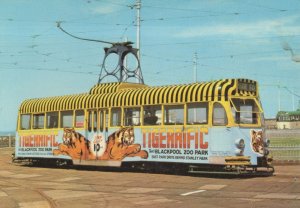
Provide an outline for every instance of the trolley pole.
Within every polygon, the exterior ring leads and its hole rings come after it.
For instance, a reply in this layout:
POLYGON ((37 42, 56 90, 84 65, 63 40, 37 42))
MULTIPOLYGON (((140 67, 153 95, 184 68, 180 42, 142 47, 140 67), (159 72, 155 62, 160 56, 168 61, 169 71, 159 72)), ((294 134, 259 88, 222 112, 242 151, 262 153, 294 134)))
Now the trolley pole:
MULTIPOLYGON (((196 84, 197 80, 197 60, 198 56, 197 58, 197 52, 195 52, 194 55, 193 63, 194 65, 194 81, 196 84)), ((194 109, 194 121, 196 124, 197 120, 197 111, 198 110, 194 109)))
MULTIPOLYGON (((140 47, 140 34, 141 36, 140 29, 140 25, 141 27, 140 22, 141 21, 140 14, 141 4, 141 0, 136 0, 137 17, 136 22, 137 20, 137 50, 138 48, 137 55, 138 59, 140 62, 141 65, 140 47)), ((139 78, 140 75, 140 71, 137 72, 139 78)), ((139 83, 139 79, 137 77, 137 83, 139 83)))

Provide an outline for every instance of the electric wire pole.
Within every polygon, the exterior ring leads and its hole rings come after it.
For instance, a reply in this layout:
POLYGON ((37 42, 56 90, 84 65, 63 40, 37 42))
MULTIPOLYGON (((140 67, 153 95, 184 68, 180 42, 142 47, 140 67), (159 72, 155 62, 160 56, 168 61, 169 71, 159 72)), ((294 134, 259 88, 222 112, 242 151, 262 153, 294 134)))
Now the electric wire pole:
POLYGON ((198 57, 197 56, 197 52, 194 53, 194 58, 193 62, 194 66, 194 82, 197 82, 197 63, 198 57))
POLYGON ((278 88, 278 112, 281 111, 281 94, 280 89, 281 87, 279 83, 278 88))
MULTIPOLYGON (((141 4, 141 0, 136 0, 136 6, 135 4, 137 11, 137 20, 136 18, 137 24, 137 47, 138 51, 137 52, 137 56, 139 60, 140 64, 141 64, 140 46, 140 25, 141 27, 140 22, 141 21, 140 14, 141 4)), ((141 72, 140 71, 136 72, 138 73, 138 77, 139 76, 141 72)), ((138 82, 139 82, 138 78, 137 81, 138 82)))

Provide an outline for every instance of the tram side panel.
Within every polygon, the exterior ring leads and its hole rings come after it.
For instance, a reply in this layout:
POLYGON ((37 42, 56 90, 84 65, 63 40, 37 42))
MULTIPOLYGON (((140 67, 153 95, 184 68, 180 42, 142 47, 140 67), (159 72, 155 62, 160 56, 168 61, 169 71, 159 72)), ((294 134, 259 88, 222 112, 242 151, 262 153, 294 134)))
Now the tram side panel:
POLYGON ((85 161, 117 161, 121 162, 140 161, 165 162, 187 163, 200 164, 215 164, 226 165, 225 157, 233 157, 246 156, 250 158, 251 165, 257 165, 257 157, 263 156, 263 151, 257 143, 260 139, 260 129, 256 129, 232 127, 218 127, 214 128, 194 127, 181 127, 161 127, 149 128, 131 127, 111 128, 106 132, 97 132, 81 130, 76 130, 73 128, 66 128, 57 132, 45 131, 33 133, 23 133, 17 134, 16 147, 16 157, 21 158, 50 158, 69 159, 79 164, 85 161))

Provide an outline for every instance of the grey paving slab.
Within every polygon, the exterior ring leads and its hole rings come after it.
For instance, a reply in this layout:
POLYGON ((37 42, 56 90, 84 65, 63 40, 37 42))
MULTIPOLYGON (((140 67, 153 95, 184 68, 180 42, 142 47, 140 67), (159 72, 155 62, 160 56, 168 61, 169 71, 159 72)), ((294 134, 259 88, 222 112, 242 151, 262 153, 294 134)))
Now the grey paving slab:
POLYGON ((32 202, 22 202, 18 204, 20 208, 51 208, 51 205, 46 201, 34 201, 32 202))
POLYGON ((44 194, 51 198, 56 200, 59 199, 75 198, 78 197, 88 197, 98 195, 103 193, 97 192, 85 191, 81 191, 63 190, 51 190, 49 191, 44 191, 44 194))

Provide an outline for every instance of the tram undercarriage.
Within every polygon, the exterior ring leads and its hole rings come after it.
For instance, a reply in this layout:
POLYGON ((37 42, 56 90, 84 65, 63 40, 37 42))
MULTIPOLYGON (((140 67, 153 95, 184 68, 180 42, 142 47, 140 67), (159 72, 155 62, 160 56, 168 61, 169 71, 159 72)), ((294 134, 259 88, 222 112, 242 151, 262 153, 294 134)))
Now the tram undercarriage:
MULTIPOLYGON (((270 164, 271 160, 270 158, 264 158, 264 157, 259 160, 259 164, 254 166, 248 163, 245 159, 241 158, 233 160, 232 158, 227 159, 227 165, 201 164, 172 163, 158 162, 124 162, 120 163, 120 169, 126 171, 137 171, 161 173, 176 174, 188 174, 217 175, 221 175, 228 176, 232 175, 241 176, 269 176, 273 175, 274 171, 274 167, 270 164)), ((90 166, 92 165, 88 163, 75 163, 71 160, 53 158, 49 159, 43 158, 15 158, 13 153, 12 158, 12 162, 17 163, 21 163, 28 164, 36 166, 51 167, 67 167, 69 168, 73 166, 90 166)), ((99 163, 98 167, 110 167, 112 166, 102 165, 99 163)), ((93 162, 92 166, 96 166, 93 162)))

